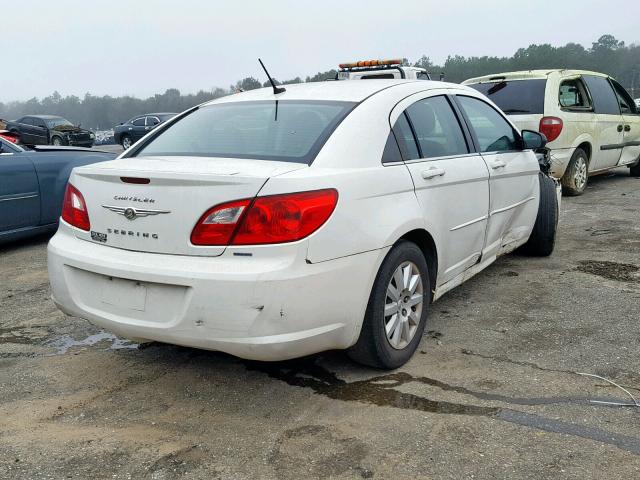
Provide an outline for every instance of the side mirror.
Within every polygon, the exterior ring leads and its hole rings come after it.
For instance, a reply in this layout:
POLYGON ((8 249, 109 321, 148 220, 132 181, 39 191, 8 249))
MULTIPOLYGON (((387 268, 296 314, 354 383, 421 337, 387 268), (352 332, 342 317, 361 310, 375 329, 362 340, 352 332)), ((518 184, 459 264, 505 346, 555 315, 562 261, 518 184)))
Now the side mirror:
POLYGON ((548 141, 545 135, 539 132, 531 130, 522 130, 523 149, 528 149, 537 150, 541 149, 545 147, 548 141))

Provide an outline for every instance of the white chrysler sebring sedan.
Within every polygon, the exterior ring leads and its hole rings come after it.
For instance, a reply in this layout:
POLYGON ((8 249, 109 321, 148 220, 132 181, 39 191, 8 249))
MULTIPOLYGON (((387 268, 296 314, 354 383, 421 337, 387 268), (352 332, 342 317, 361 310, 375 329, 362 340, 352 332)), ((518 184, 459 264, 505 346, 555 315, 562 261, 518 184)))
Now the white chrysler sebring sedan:
POLYGON ((519 132, 487 98, 471 88, 439 82, 399 80, 295 84, 278 93, 266 88, 221 98, 189 110, 154 130, 115 160, 74 169, 67 188, 59 229, 48 245, 48 264, 54 302, 66 313, 83 318, 114 333, 140 341, 156 341, 227 352, 247 359, 282 360, 331 349, 347 349, 354 360, 379 368, 395 368, 406 362, 417 348, 425 328, 430 303, 492 263, 500 255, 520 247, 534 255, 549 255, 553 250, 558 211, 555 182, 542 173, 534 150, 544 146, 545 138, 536 132, 519 132))

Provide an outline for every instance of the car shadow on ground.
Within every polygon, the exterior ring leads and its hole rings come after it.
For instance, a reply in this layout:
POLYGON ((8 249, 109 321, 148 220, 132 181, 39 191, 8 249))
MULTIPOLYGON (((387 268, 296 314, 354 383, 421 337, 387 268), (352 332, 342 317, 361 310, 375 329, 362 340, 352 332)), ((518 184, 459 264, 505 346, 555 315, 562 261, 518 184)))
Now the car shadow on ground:
POLYGON ((21 249, 46 245, 56 232, 48 232, 33 236, 28 238, 15 240, 4 243, 0 243, 0 255, 5 253, 9 253, 17 251, 21 249))

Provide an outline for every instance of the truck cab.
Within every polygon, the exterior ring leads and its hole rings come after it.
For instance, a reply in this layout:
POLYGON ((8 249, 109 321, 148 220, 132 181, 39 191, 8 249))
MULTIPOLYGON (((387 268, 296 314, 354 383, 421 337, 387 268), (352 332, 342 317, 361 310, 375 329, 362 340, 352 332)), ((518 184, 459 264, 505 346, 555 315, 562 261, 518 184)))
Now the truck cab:
POLYGON ((423 68, 402 65, 402 59, 394 59, 392 60, 370 60, 345 63, 339 64, 339 70, 336 75, 336 80, 351 80, 374 79, 414 79, 431 80, 429 73, 423 68))

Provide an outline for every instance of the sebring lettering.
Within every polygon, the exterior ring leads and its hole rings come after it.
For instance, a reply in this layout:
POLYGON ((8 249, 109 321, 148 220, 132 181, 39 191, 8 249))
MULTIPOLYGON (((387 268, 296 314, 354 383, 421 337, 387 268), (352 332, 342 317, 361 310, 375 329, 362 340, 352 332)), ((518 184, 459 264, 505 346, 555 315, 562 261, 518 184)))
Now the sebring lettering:
POLYGON ((118 235, 135 237, 144 238, 158 239, 159 237, 157 233, 139 232, 122 229, 116 229, 108 228, 107 233, 118 235))

